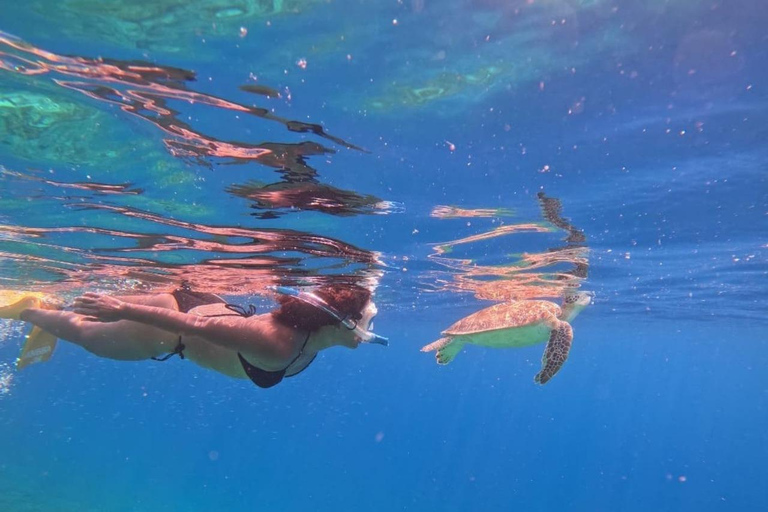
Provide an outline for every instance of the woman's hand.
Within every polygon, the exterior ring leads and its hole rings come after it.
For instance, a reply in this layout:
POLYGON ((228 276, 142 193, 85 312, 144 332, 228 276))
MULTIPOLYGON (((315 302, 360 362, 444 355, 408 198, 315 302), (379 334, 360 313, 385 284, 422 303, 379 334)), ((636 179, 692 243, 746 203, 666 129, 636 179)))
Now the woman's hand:
POLYGON ((89 292, 75 299, 73 309, 75 313, 86 316, 90 320, 105 322, 114 322, 122 319, 125 303, 119 299, 106 295, 102 295, 89 292))

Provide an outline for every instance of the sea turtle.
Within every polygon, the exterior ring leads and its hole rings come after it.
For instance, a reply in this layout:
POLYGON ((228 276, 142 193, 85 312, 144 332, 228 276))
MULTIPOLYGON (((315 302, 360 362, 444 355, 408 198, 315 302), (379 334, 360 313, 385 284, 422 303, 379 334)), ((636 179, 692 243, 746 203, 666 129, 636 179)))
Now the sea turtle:
POLYGON ((585 307, 591 303, 592 294, 581 292, 565 295, 562 308, 552 302, 541 300, 527 300, 502 303, 488 307, 460 320, 441 333, 443 337, 421 349, 422 352, 437 351, 436 356, 438 364, 447 364, 451 362, 466 343, 497 348, 521 347, 535 344, 548 340, 542 359, 542 369, 534 379, 537 384, 545 384, 557 373, 567 359, 573 337, 573 331, 569 322, 585 307))

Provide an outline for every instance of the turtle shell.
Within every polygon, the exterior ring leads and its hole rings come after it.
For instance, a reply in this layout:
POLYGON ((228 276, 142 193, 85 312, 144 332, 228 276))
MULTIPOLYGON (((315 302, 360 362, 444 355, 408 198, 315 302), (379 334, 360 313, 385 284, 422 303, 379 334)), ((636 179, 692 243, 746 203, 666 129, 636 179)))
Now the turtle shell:
POLYGON ((444 335, 459 336, 483 332, 521 327, 533 325, 539 322, 544 318, 553 315, 558 318, 561 313, 560 307, 550 301, 530 300, 497 304, 481 310, 456 322, 443 332, 444 335))

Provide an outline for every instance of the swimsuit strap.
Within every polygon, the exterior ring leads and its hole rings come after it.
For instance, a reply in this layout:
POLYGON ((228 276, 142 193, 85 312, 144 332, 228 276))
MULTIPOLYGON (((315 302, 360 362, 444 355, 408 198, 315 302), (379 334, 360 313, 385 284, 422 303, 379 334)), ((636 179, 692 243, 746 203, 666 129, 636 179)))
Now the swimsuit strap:
POLYGON ((152 360, 163 362, 178 354, 181 359, 185 359, 183 352, 186 346, 182 343, 181 336, 179 336, 177 344, 173 351, 161 357, 151 357, 152 360))
POLYGON ((308 331, 305 339, 301 349, 297 356, 285 367, 284 371, 291 367, 303 354, 304 351, 311 335, 311 331, 308 331))
MULTIPOLYGON (((312 333, 308 331, 307 335, 300 351, 298 355, 287 365, 283 371, 287 371, 302 355, 312 333)), ((286 375, 286 377, 292 377, 299 374, 303 371, 314 361, 317 356, 316 352, 313 357, 298 371, 290 375, 286 375)))
POLYGON ((207 317, 237 316, 241 316, 247 318, 256 315, 257 311, 256 307, 252 304, 248 305, 247 309, 244 307, 236 304, 224 303, 225 308, 233 312, 235 315, 229 313, 225 314, 205 315, 207 317))
POLYGON ((227 303, 225 304, 225 308, 238 314, 246 318, 253 316, 257 314, 257 310, 255 305, 249 304, 247 309, 240 305, 227 303))

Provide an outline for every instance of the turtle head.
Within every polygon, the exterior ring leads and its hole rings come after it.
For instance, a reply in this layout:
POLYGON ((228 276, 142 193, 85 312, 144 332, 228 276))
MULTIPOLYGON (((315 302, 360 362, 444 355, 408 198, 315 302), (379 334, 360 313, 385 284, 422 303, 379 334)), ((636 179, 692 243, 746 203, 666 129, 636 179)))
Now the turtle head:
POLYGON ((586 306, 590 305, 594 296, 593 292, 567 292, 564 297, 561 309, 562 311, 561 320, 563 320, 570 323, 572 319, 576 317, 586 306))

